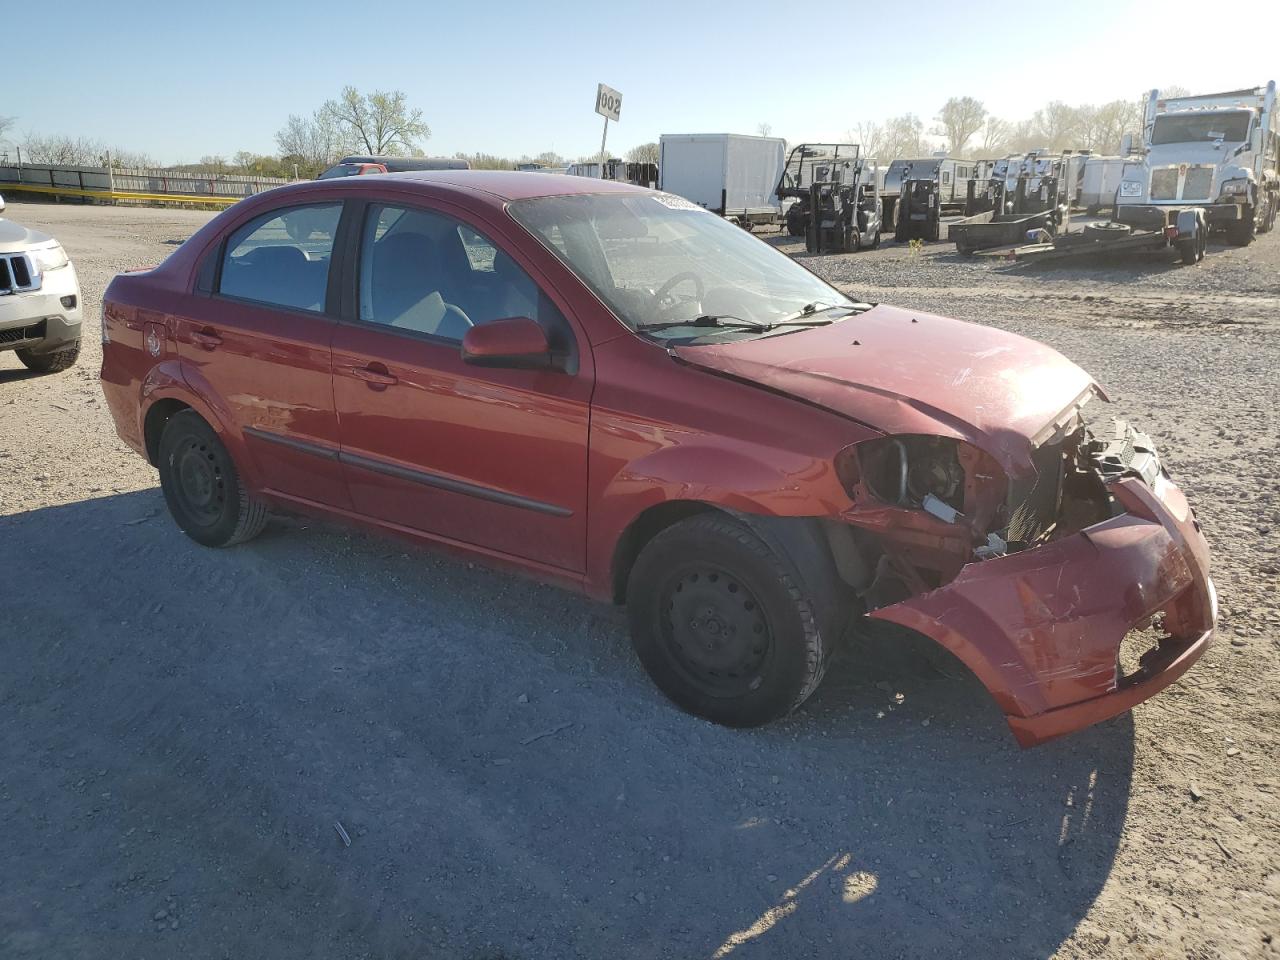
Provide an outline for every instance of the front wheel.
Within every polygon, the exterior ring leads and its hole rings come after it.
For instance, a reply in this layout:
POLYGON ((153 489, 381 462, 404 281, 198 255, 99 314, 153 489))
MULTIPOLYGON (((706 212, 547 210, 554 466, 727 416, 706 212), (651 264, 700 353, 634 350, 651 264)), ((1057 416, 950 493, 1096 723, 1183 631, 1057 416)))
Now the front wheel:
POLYGON ((792 564, 741 523, 723 514, 709 513, 683 520, 658 534, 639 555, 628 580, 628 604, 632 639, 638 656, 658 688, 681 709, 725 726, 750 727, 768 723, 794 710, 812 694, 822 678, 828 658, 828 640, 820 632, 813 604, 792 564))
POLYGON ((181 530, 197 542, 210 547, 230 546, 253 538, 264 528, 267 517, 265 505, 248 490, 233 460, 213 429, 194 411, 186 410, 176 414, 166 423, 161 437, 158 462, 162 489, 168 508, 181 530))
POLYGON ((35 353, 28 349, 18 349, 16 353, 19 360, 29 369, 37 373, 49 373, 60 372, 70 368, 77 362, 80 351, 80 342, 76 341, 71 345, 49 352, 41 354, 35 353))

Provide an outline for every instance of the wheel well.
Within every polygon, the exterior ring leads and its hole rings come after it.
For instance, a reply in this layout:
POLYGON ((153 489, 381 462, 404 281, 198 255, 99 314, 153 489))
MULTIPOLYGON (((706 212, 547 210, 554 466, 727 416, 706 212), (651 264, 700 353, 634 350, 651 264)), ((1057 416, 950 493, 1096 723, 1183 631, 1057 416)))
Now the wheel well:
POLYGON ((698 501, 668 501, 647 508, 633 520, 619 539, 614 552, 612 583, 614 603, 625 603, 627 583, 635 560, 646 545, 660 532, 676 523, 694 515, 718 510, 714 505, 698 501))
POLYGON ((190 407, 181 401, 173 399, 163 399, 158 401, 148 409, 144 423, 144 439, 148 460, 154 466, 158 464, 160 439, 166 424, 173 415, 190 407))

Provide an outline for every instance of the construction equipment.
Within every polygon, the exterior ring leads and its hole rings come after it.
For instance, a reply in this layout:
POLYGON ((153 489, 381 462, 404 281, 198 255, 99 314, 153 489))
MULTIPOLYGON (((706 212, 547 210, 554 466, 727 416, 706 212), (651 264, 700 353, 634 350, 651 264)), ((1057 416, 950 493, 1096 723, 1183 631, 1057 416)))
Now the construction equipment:
POLYGON ((1175 252, 1184 264, 1192 265, 1204 259, 1209 229, 1203 209, 1185 208, 1167 213, 1164 225, 1153 231, 1135 231, 1128 225, 1115 222, 1087 224, 1081 232, 1060 234, 1048 241, 1023 244, 1004 249, 987 249, 982 254, 1031 263, 1045 263, 1077 258, 1100 257, 1111 259, 1120 255, 1138 253, 1153 253, 1166 249, 1175 252))
POLYGON ((838 184, 844 186, 853 186, 863 179, 863 166, 858 145, 849 143, 817 144, 805 143, 793 148, 789 153, 781 176, 775 190, 775 195, 786 210, 785 221, 788 233, 792 236, 803 236, 807 234, 811 218, 811 187, 815 184, 838 184))
POLYGON ((880 245, 882 225, 879 192, 873 169, 864 168, 859 160, 851 166, 851 182, 836 180, 811 182, 807 199, 808 221, 806 232, 806 250, 811 253, 839 253, 856 252, 865 247, 876 249, 880 245))
POLYGON ((1050 236, 1066 230, 1069 220, 1065 177, 1067 166, 1063 158, 1047 156, 1037 150, 1017 162, 1011 157, 998 205, 950 225, 948 235, 963 256, 981 249, 1021 243, 1030 235, 1043 231, 1050 236))
POLYGON ((896 212, 895 241, 900 242, 916 239, 934 241, 939 240, 941 225, 941 198, 938 181, 931 171, 926 176, 917 178, 908 173, 902 178, 896 212))

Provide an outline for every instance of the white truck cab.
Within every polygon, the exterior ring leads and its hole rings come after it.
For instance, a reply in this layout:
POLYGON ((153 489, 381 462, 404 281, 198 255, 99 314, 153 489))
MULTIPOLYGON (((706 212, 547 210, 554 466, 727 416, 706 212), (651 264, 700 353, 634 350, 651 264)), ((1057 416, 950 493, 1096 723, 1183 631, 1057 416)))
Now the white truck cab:
POLYGON ((1161 99, 1158 89, 1149 93, 1144 121, 1144 153, 1137 161, 1126 167, 1116 195, 1116 221, 1147 228, 1163 228, 1180 209, 1202 209, 1209 229, 1225 230, 1229 242, 1241 246, 1251 242, 1256 233, 1271 230, 1280 211, 1280 123, 1276 111, 1276 85, 1273 80, 1265 87, 1194 96, 1161 99))

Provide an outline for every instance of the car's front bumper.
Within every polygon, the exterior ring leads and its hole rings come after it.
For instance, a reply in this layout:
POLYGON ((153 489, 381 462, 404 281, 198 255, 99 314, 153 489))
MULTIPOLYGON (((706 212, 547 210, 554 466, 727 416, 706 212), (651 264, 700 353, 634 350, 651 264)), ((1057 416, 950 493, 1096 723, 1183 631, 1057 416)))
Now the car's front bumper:
POLYGON ((1211 643, 1217 614, 1216 596, 1209 574, 1209 550, 1192 510, 1178 487, 1161 474, 1151 486, 1132 476, 1114 482, 1110 490, 1126 512, 1046 545, 965 566, 954 580, 937 590, 872 612, 871 617, 896 623, 931 637, 957 655, 992 692, 1020 745, 1031 746, 1123 713, 1163 689, 1183 674, 1211 643), (1127 634, 1159 618, 1164 638, 1142 658, 1140 669, 1124 677, 1118 653, 1127 634))
POLYGON ((83 305, 77 276, 73 265, 68 265, 43 274, 41 289, 0 296, 0 350, 23 347, 42 354, 80 340, 83 305), (74 306, 66 307, 62 300, 74 296, 74 306))

